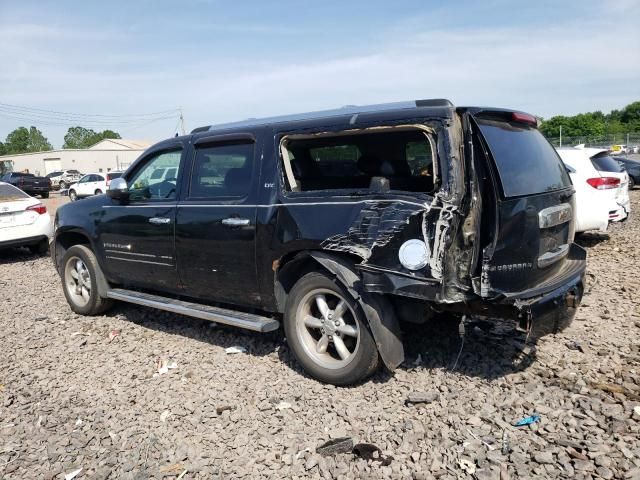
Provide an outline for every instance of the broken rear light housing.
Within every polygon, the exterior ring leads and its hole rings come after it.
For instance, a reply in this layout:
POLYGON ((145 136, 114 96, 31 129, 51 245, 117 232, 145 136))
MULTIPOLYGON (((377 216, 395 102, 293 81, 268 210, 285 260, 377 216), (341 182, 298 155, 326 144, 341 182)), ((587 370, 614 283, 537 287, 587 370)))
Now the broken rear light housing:
POLYGON ((620 179, 615 177, 596 177, 587 179, 587 183, 594 188, 600 190, 604 190, 608 189, 617 188, 620 184, 620 179))
POLYGON ((47 209, 45 205, 44 205, 40 203, 38 204, 27 207, 26 211, 27 210, 30 211, 34 211, 41 215, 47 213, 47 209))

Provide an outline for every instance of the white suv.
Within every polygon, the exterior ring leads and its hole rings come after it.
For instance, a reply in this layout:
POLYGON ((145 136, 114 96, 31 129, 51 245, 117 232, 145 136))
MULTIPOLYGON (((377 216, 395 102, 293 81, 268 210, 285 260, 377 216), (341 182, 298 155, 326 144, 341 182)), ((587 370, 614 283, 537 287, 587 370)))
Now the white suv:
POLYGON ((621 221, 627 218, 630 212, 630 203, 628 191, 628 176, 610 156, 607 150, 588 148, 559 148, 557 151, 568 170, 576 192, 576 232, 582 232, 590 230, 606 231, 609 221, 621 221))
POLYGON ((99 195, 105 193, 110 183, 113 179, 118 178, 122 175, 122 172, 109 172, 105 174, 101 173, 93 173, 85 175, 77 182, 69 186, 68 193, 71 201, 75 201, 82 198, 94 195, 99 195))

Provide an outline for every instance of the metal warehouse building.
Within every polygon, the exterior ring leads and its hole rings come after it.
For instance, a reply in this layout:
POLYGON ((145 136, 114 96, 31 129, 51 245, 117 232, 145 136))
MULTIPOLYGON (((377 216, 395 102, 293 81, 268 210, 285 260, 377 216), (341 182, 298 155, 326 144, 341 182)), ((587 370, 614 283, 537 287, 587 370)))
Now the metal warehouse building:
POLYGON ((13 171, 26 171, 39 175, 45 175, 54 171, 73 169, 78 170, 82 173, 94 173, 124 170, 146 150, 151 144, 150 142, 133 140, 117 139, 105 139, 86 149, 65 149, 40 152, 8 155, 0 156, 0 161, 9 160, 13 162, 13 171))

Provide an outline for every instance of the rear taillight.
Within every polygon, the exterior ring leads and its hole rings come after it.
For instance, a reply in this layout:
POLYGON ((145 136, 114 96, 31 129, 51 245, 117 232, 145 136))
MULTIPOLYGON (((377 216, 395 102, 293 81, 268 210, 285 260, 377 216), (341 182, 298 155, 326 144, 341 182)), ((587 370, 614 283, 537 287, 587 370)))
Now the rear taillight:
POLYGON ((587 179, 587 183, 591 186, 596 189, 601 190, 616 188, 620 185, 620 179, 615 177, 596 177, 587 179))
POLYGON ((517 122, 526 123, 531 125, 537 127, 537 118, 534 116, 529 114, 518 112, 513 112, 512 115, 512 120, 517 122))
POLYGON ((39 203, 39 204, 34 205, 27 208, 28 211, 34 211, 41 215, 47 213, 47 209, 45 205, 39 203))

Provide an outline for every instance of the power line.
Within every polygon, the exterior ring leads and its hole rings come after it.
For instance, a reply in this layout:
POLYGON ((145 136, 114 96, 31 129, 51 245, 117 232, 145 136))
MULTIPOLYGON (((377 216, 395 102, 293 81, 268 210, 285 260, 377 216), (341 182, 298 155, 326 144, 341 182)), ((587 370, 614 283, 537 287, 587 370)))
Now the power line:
POLYGON ((98 114, 76 113, 58 111, 17 105, 0 102, 0 106, 11 111, 18 111, 46 114, 53 114, 51 116, 61 117, 60 116, 76 118, 102 118, 106 119, 123 118, 155 117, 171 113, 175 113, 180 111, 179 107, 155 112, 111 115, 113 114, 98 114))
POLYGON ((135 124, 149 120, 159 118, 176 118, 180 115, 178 111, 172 111, 170 114, 158 115, 154 117, 148 117, 130 118, 126 120, 122 119, 116 119, 110 120, 102 118, 101 119, 87 118, 73 118, 57 117, 53 115, 46 115, 33 112, 23 112, 13 110, 0 106, 0 115, 41 123, 69 125, 70 124, 78 124, 102 126, 123 126, 135 124))

